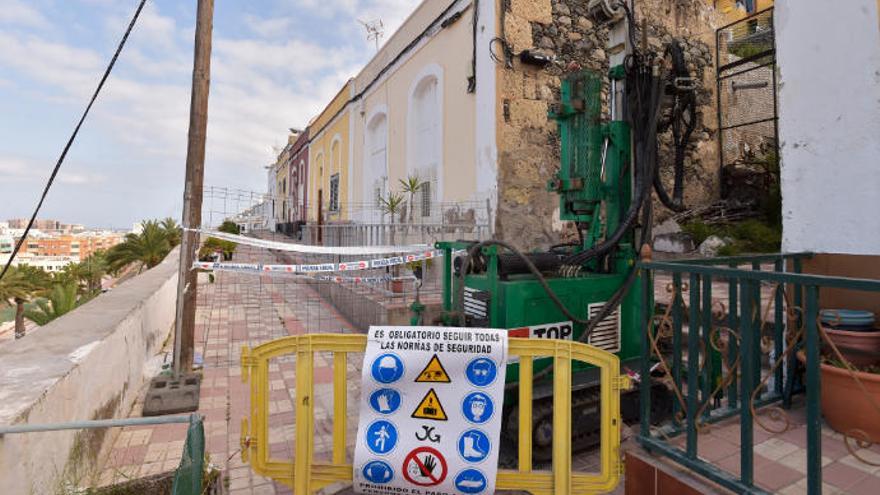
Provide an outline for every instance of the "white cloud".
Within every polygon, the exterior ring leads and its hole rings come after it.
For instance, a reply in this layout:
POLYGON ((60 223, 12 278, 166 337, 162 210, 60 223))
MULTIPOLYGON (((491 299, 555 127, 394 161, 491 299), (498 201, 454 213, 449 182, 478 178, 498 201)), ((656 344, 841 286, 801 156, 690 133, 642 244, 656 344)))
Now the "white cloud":
MULTIPOLYGON (((314 16, 276 17, 242 16, 240 20, 249 29, 223 33, 216 24, 214 34, 205 183, 259 189, 265 187, 264 165, 275 159, 270 146, 284 141, 289 127, 302 127, 330 101, 347 79, 357 73, 372 52, 353 16, 359 12, 382 18, 391 31, 419 3, 414 0, 306 0, 304 6, 297 0, 294 6, 317 9, 337 18, 326 22, 334 28, 334 36, 321 43, 300 25, 314 20, 314 16)), ((104 195, 102 201, 132 215, 141 215, 150 205, 133 205, 135 195, 148 192, 168 207, 179 201, 178 192, 186 151, 192 59, 192 25, 164 14, 159 8, 172 9, 166 4, 149 2, 79 139, 91 142, 88 148, 75 146, 58 182, 104 195), (98 159, 93 166, 82 166, 75 160, 98 159)), ((130 12, 104 0, 79 0, 87 4, 100 3, 104 6, 83 11, 112 12, 101 22, 106 36, 89 36, 90 48, 61 43, 45 32, 0 31, 0 73, 15 86, 23 87, 51 107, 61 99, 78 110, 86 103, 105 66, 130 12), (103 44, 94 49, 95 37, 103 44)), ((27 181, 35 186, 45 180, 55 159, 49 152, 43 161, 9 157, 30 154, 0 143, 0 189, 6 183, 27 181)))
POLYGON ((0 24, 17 25, 38 28, 43 28, 49 25, 48 20, 39 11, 19 0, 0 0, 0 24))

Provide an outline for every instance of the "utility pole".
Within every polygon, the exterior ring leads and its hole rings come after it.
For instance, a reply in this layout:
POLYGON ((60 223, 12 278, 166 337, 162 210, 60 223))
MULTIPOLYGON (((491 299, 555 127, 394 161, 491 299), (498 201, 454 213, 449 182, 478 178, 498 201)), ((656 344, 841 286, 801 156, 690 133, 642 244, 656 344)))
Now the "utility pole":
POLYGON ((144 402, 143 415, 148 416, 194 411, 199 408, 200 376, 192 373, 197 287, 197 274, 192 268, 199 242, 198 234, 189 230, 201 227, 201 216, 210 72, 214 0, 198 0, 190 115, 183 201, 183 231, 181 240, 174 338, 173 375, 170 380, 162 376, 153 379, 144 402))
MULTIPOLYGON (((183 208, 183 228, 194 229, 201 227, 201 212, 206 140, 207 116, 209 92, 214 0, 198 0, 190 115, 183 208)), ((184 229, 182 237, 177 296, 174 356, 174 377, 191 372, 193 361, 197 282, 197 273, 191 269, 198 246, 198 234, 184 229)))

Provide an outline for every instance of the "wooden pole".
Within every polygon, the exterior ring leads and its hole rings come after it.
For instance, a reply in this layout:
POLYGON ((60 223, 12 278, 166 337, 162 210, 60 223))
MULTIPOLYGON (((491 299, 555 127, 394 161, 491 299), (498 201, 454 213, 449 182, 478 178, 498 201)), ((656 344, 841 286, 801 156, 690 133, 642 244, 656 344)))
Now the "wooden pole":
MULTIPOLYGON (((211 53, 214 0, 198 0, 190 115, 183 204, 183 228, 199 228, 201 224, 201 215, 208 104, 210 81, 210 61, 211 53)), ((179 271, 175 331, 174 360, 174 370, 175 376, 192 371, 193 361, 197 282, 196 272, 191 269, 199 244, 199 235, 185 229, 182 236, 179 271)))

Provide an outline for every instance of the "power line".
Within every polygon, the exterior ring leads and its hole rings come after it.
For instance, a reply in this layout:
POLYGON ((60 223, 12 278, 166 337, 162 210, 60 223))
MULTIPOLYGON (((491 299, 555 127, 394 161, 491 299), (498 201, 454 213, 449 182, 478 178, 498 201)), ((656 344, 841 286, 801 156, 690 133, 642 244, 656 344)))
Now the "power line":
POLYGON ((71 146, 110 74, 134 26, 147 0, 141 0, 114 54, 89 102, 64 148, 48 180, 37 205, 22 236, 17 243, 9 259, 0 273, 0 280, 5 275, 26 239, 35 221, 49 191, 71 146))

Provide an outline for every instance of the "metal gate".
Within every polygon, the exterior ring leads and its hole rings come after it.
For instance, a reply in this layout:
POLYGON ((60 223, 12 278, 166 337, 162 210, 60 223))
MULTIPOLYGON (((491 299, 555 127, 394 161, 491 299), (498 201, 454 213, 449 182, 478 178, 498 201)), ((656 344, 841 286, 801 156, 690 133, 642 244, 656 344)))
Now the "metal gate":
POLYGON ((743 183, 742 176, 748 177, 745 182, 755 190, 746 190, 744 196, 763 197, 778 190, 778 126, 775 39, 773 9, 769 8, 720 28, 716 32, 717 115, 722 197, 726 199, 737 193, 732 186, 743 183))
MULTIPOLYGON (((620 374, 619 361, 616 355, 583 343, 556 340, 509 338, 509 355, 519 357, 520 385, 518 389, 519 416, 518 470, 498 470, 496 489, 526 491, 534 495, 564 495, 610 492, 617 486, 622 470, 620 455, 620 393, 631 386, 629 376, 620 374), (571 371, 574 360, 591 364, 600 369, 600 471, 591 473, 574 471, 571 460, 571 371), (553 456, 551 470, 534 470, 532 458, 532 397, 533 359, 552 357, 555 370, 553 382, 553 456)), ((353 467, 347 460, 345 419, 350 415, 346 392, 350 386, 345 366, 347 354, 363 353, 367 343, 367 335, 307 334, 276 339, 252 348, 241 348, 242 380, 250 383, 250 416, 242 420, 241 437, 241 457, 255 472, 291 487, 296 494, 308 494, 337 482, 352 483, 353 467), (281 459, 274 455, 270 443, 273 439, 269 424, 272 390, 270 383, 270 361, 283 356, 295 356, 295 395, 293 459, 281 459), (314 361, 316 353, 332 353, 332 423, 325 432, 316 436, 314 388, 314 361), (324 461, 314 458, 315 441, 332 443, 332 457, 324 461)))

